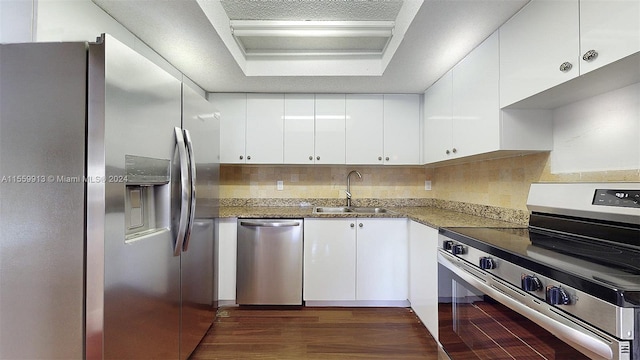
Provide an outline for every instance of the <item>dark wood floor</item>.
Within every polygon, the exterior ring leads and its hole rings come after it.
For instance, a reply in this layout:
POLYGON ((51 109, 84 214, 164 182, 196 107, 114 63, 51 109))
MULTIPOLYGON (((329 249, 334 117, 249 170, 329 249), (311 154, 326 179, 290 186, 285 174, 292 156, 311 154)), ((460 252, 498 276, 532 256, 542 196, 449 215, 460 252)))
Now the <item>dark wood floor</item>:
POLYGON ((192 355, 190 359, 324 359, 423 359, 434 360, 438 359, 438 348, 434 340, 412 311, 406 308, 323 308, 305 307, 293 309, 273 308, 246 308, 228 307, 220 310, 214 324, 199 346, 192 355))

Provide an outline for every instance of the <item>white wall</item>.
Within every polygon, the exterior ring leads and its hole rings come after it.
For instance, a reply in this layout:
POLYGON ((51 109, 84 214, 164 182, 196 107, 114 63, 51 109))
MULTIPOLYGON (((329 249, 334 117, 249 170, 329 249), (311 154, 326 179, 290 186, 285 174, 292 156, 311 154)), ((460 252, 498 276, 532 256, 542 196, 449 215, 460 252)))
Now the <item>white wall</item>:
POLYGON ((103 33, 109 34, 146 57, 180 80, 185 80, 190 86, 204 97, 206 92, 188 79, 184 79, 180 71, 173 66, 90 0, 0 0, 0 43, 33 42, 83 41, 94 42, 103 33))
POLYGON ((33 38, 33 19, 35 15, 34 8, 36 0, 0 0, 0 43, 32 42, 33 38))
POLYGON ((553 110, 554 126, 554 147, 551 153, 551 173, 569 173, 620 170, 633 170, 640 169, 640 82, 636 84, 583 100, 553 110))
POLYGON ((40 42, 53 41, 86 41, 93 42, 103 33, 108 33, 146 57, 177 78, 182 80, 182 74, 153 50, 141 41, 124 27, 90 0, 36 0, 37 4, 37 14, 36 41, 40 42))

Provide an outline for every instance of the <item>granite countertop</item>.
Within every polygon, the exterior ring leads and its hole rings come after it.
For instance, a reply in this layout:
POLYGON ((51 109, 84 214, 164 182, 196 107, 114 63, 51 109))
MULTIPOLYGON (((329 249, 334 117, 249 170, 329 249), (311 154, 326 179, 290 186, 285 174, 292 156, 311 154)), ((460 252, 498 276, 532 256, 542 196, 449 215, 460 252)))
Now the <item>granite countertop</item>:
POLYGON ((219 210, 219 217, 224 218, 345 218, 359 217, 364 218, 407 218, 434 228, 447 227, 503 227, 518 228, 527 226, 519 223, 504 221, 431 206, 393 207, 384 207, 391 212, 380 214, 355 214, 351 213, 337 214, 319 214, 313 213, 313 207, 309 206, 221 206, 219 210))

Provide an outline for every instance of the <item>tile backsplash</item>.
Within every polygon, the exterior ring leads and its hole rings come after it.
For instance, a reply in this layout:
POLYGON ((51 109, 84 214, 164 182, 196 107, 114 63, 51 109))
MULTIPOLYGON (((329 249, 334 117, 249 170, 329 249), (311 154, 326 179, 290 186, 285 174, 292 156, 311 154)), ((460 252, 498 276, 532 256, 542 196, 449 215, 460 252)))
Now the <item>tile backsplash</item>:
POLYGON ((341 199, 345 198, 346 176, 350 170, 358 170, 362 175, 362 179, 352 175, 351 182, 351 191, 354 199, 376 198, 383 199, 434 199, 484 205, 519 210, 526 210, 526 201, 530 184, 534 182, 585 182, 640 181, 640 170, 609 171, 581 173, 552 174, 550 170, 549 152, 529 155, 482 161, 432 168, 421 166, 350 166, 222 165, 220 169, 220 198, 225 199, 241 199, 274 198, 289 199, 304 198, 341 199), (431 180, 432 190, 425 190, 425 180, 431 180), (283 190, 277 190, 277 181, 283 181, 283 190))
POLYGON ((421 166, 405 167, 363 166, 274 166, 256 165, 250 166, 222 165, 220 173, 220 190, 221 198, 345 198, 346 182, 346 176, 352 169, 361 172, 362 179, 352 174, 351 181, 351 190, 354 198, 431 198, 430 192, 424 190, 425 168, 421 166), (277 190, 277 181, 283 181, 283 190, 277 190))

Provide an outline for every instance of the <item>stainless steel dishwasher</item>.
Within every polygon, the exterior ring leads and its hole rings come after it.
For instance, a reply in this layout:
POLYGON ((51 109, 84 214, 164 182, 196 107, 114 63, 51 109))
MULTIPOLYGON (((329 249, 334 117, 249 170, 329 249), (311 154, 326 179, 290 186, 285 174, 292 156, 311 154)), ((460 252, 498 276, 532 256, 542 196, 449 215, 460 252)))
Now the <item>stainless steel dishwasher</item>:
POLYGON ((238 219, 237 268, 237 278, 236 303, 242 305, 302 305, 303 243, 303 219, 238 219))

